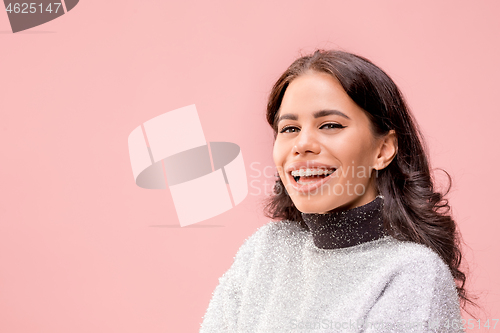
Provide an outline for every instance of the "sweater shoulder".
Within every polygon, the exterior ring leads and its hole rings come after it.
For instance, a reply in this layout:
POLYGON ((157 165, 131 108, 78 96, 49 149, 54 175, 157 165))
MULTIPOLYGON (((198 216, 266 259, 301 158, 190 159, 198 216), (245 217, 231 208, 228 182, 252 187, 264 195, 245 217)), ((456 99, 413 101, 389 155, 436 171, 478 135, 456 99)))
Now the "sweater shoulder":
POLYGON ((271 221, 266 224, 260 228, 264 232, 268 235, 283 237, 294 235, 302 235, 306 232, 297 222, 288 220, 282 220, 278 221, 271 221))
POLYGON ((449 281, 454 281, 449 267, 443 259, 432 249, 426 245, 408 241, 393 240, 391 248, 387 253, 388 259, 398 265, 401 269, 408 268, 413 270, 417 269, 419 273, 428 277, 433 276, 440 276, 449 281))
POLYGON ((245 242, 254 242, 259 241, 268 240, 272 238, 273 240, 286 238, 292 236, 305 236, 305 230, 301 227, 296 222, 287 220, 273 221, 272 220, 260 227, 249 237, 247 238, 245 242))
POLYGON ((288 220, 282 220, 278 221, 271 221, 259 228, 250 238, 254 237, 260 241, 262 245, 267 244, 272 244, 273 246, 277 246, 281 244, 293 242, 303 242, 305 237, 308 235, 308 232, 300 226, 297 222, 288 220))
POLYGON ((441 257, 432 249, 426 245, 410 241, 403 241, 395 240, 393 250, 393 255, 398 256, 403 263, 410 263, 418 261, 429 262, 437 264, 445 264, 441 257))
POLYGON ((245 253, 249 254, 252 253, 265 251, 271 249, 276 252, 282 245, 297 245, 303 242, 307 234, 307 232, 294 221, 287 220, 273 221, 272 220, 260 227, 250 236, 244 241, 238 252, 237 257, 245 253))

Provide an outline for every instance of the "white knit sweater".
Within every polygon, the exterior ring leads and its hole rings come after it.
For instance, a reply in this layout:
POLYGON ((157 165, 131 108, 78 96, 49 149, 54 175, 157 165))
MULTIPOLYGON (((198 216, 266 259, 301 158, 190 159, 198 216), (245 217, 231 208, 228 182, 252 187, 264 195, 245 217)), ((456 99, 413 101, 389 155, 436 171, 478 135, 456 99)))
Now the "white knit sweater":
POLYGON ((204 317, 200 332, 404 332, 462 332, 459 302, 453 278, 447 265, 435 252, 421 244, 399 241, 389 236, 345 248, 323 249, 316 247, 310 232, 289 221, 271 222, 257 230, 240 248, 230 269, 220 278, 204 317))

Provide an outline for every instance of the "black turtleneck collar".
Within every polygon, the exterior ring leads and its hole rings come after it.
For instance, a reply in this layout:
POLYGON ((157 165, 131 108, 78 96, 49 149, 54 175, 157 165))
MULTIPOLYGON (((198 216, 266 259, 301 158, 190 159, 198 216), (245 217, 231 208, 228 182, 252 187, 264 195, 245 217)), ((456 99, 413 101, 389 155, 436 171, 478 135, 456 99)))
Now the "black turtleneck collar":
POLYGON ((311 232, 316 247, 324 249, 333 249, 349 247, 377 239, 386 236, 383 230, 382 210, 383 202, 383 196, 379 195, 372 201, 364 205, 347 210, 329 212, 325 214, 313 213, 301 213, 303 219, 311 232))

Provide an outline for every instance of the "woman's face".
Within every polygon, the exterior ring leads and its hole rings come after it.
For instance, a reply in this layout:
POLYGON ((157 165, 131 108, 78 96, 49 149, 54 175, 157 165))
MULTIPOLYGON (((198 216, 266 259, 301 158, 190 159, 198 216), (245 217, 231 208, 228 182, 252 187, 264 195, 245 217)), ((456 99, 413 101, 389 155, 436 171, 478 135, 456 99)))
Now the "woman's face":
POLYGON ((387 148, 382 139, 375 139, 370 128, 370 121, 365 112, 349 97, 340 84, 333 76, 322 72, 310 71, 293 80, 286 90, 278 115, 278 131, 273 150, 273 158, 278 170, 279 175, 297 209, 305 213, 324 213, 336 209, 350 209, 367 203, 375 199, 377 194, 375 184, 376 169, 381 170, 385 165, 383 155, 388 155, 387 148), (300 172, 301 168, 304 173, 297 182, 292 175, 300 172), (328 170, 327 177, 323 174, 317 175, 318 170, 328 170))

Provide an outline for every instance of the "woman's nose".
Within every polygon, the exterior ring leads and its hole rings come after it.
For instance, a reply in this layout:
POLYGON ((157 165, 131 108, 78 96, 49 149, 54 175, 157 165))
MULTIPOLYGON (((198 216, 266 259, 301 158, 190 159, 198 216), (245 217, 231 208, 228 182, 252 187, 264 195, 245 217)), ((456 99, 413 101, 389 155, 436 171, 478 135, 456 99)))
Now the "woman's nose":
POLYGON ((296 138, 295 144, 293 150, 293 154, 305 154, 309 152, 315 154, 319 153, 320 149, 320 145, 314 133, 310 131, 302 129, 296 138))

